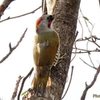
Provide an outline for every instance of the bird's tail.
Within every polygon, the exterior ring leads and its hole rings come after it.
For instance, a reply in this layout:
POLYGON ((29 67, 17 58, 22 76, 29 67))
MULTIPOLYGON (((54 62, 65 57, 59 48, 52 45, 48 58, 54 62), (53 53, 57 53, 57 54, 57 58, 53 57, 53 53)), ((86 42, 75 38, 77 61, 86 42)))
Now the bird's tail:
POLYGON ((41 67, 43 66, 40 66, 38 71, 37 69, 34 73, 34 77, 31 84, 32 84, 32 87, 36 95, 40 94, 39 93, 43 96, 45 92, 46 87, 48 83, 49 75, 49 71, 50 73, 49 69, 46 69, 48 68, 46 65, 46 68, 43 68, 45 66, 41 67), (44 69, 45 69, 45 70, 44 71, 44 69))

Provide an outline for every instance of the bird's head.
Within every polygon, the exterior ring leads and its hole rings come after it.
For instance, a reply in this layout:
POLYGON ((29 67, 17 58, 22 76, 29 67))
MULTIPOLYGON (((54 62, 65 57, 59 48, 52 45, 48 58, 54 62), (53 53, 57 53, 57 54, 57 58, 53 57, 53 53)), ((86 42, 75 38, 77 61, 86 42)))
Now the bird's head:
POLYGON ((52 15, 42 15, 41 17, 37 19, 36 24, 36 30, 37 32, 41 32, 51 30, 51 26, 50 28, 52 22, 54 18, 54 16, 52 15))

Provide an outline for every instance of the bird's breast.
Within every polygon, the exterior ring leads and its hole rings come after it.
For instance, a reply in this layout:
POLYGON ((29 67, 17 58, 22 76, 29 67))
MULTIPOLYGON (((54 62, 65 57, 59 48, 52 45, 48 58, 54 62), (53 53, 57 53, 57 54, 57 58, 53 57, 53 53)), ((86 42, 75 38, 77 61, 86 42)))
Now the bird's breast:
POLYGON ((53 61, 57 51, 59 43, 58 36, 55 32, 47 32, 49 33, 44 33, 36 35, 35 37, 35 41, 33 51, 33 57, 36 65, 42 66, 45 65, 51 65, 53 61))

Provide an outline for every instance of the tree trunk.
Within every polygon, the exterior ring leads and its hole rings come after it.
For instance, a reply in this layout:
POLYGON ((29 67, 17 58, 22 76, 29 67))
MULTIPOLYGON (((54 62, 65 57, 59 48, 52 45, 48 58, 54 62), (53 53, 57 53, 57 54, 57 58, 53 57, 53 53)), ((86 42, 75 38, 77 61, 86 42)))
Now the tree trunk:
POLYGON ((60 54, 61 56, 65 55, 60 61, 57 65, 57 66, 52 68, 51 73, 51 86, 46 88, 46 92, 44 97, 37 97, 33 95, 33 96, 31 95, 28 99, 27 95, 25 99, 24 97, 23 100, 61 100, 61 98, 64 88, 66 81, 66 79, 67 77, 70 64, 72 50, 73 48, 73 44, 75 40, 75 34, 77 23, 78 13, 80 2, 80 0, 46 0, 47 6, 47 10, 48 14, 54 14, 56 17, 53 24, 54 29, 59 33, 60 41, 60 54))

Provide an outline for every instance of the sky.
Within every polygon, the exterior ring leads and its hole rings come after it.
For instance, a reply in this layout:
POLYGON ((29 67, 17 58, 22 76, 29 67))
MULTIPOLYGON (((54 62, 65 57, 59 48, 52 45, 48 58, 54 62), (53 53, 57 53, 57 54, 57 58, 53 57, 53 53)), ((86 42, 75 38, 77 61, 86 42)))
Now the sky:
MULTIPOLYGON (((12 47, 16 45, 17 42, 20 38, 26 28, 28 28, 28 29, 23 40, 20 44, 17 49, 13 51, 13 52, 4 62, 0 64, 0 97, 4 99, 2 100, 10 100, 12 94, 17 80, 19 75, 24 76, 27 74, 33 65, 33 59, 32 52, 33 44, 34 30, 35 20, 39 17, 41 16, 41 12, 42 10, 40 9, 34 13, 20 18, 10 20, 0 23, 0 59, 6 55, 9 51, 9 43, 11 42, 12 47)), ((80 100, 80 98, 85 87, 85 83, 86 81, 88 85, 92 80, 96 71, 85 64, 78 58, 80 58, 84 59, 84 60, 90 64, 92 64, 91 63, 87 54, 81 54, 83 55, 78 54, 75 59, 71 62, 69 73, 67 81, 66 86, 67 87, 70 77, 71 68, 72 64, 74 67, 74 71, 72 81, 69 89, 68 92, 63 100, 68 100, 66 99, 75 100, 80 100)), ((93 31, 93 35, 100 37, 100 33, 99 35, 100 30, 99 25, 100 27, 100 10, 98 0, 81 0, 81 4, 80 7, 83 13, 89 20, 94 26, 93 31)), ((2 17, 1 20, 6 18, 10 16, 10 17, 15 16, 32 11, 41 5, 41 4, 40 0, 35 1, 33 0, 14 0, 9 6, 2 17)), ((96 100, 100 98, 93 98, 93 94, 95 94, 100 95, 100 91, 99 87, 100 81, 100 75, 99 75, 96 82, 92 88, 87 92, 86 100, 96 100)), ((96 67, 100 64, 100 59, 99 61, 100 54, 98 53, 92 53, 91 55, 93 62, 96 67)), ((83 33, 84 33, 83 37, 88 36, 86 37, 90 36, 90 34, 87 29, 85 25, 84 21, 81 14, 79 12, 79 19, 81 20, 83 27, 84 31, 83 33)), ((27 90, 27 88, 31 87, 31 82, 33 77, 31 75, 31 77, 27 79, 24 87, 23 91, 27 90)), ((82 29, 79 23, 79 21, 77 25, 77 29, 79 32, 78 37, 76 38, 81 38, 82 35, 82 29)), ((86 49, 86 43, 80 42, 82 43, 77 43, 77 47, 84 48, 86 49)), ((93 44, 89 43, 89 49, 92 49, 96 47, 93 44)), ((89 24, 88 24, 91 30, 92 28, 93 27, 89 24)), ((74 56, 73 54, 72 57, 74 56)))

